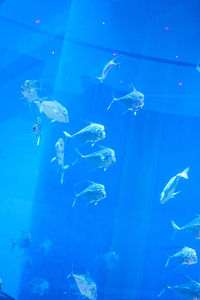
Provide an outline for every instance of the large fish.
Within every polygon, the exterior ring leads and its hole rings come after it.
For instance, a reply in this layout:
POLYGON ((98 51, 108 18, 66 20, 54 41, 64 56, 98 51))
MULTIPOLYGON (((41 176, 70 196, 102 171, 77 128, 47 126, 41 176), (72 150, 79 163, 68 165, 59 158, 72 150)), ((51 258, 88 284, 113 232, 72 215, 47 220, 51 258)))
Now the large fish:
POLYGON ((88 160, 92 163, 98 168, 104 168, 104 171, 110 166, 116 163, 115 151, 113 149, 101 146, 100 147, 101 149, 88 155, 83 155, 76 149, 77 154, 79 155, 79 158, 83 158, 88 160))
POLYGON ((172 219, 172 225, 175 231, 172 237, 172 239, 174 238, 175 234, 179 231, 184 231, 188 232, 197 239, 200 239, 200 216, 197 217, 193 220, 184 226, 182 227, 177 226, 175 222, 172 219))
POLYGON ((107 109, 108 111, 114 102, 121 104, 126 110, 126 112, 128 111, 132 111, 136 116, 137 111, 141 110, 143 108, 144 104, 144 94, 138 91, 133 87, 133 91, 130 93, 122 97, 118 98, 114 97, 107 109))
POLYGON ((174 196, 181 192, 175 192, 175 190, 179 181, 179 180, 181 177, 187 179, 188 179, 188 172, 190 168, 188 166, 183 172, 179 173, 175 176, 171 178, 164 188, 161 194, 160 200, 161 204, 162 204, 166 203, 169 199, 174 198, 174 196))
POLYGON ((197 282, 191 279, 189 281, 183 284, 172 286, 170 286, 166 285, 164 289, 163 289, 159 295, 159 298, 165 291, 169 290, 171 290, 174 292, 182 298, 186 300, 200 300, 200 283, 197 282))
POLYGON ((103 69, 102 74, 99 78, 98 76, 97 79, 99 79, 101 83, 103 83, 108 74, 108 73, 112 68, 117 66, 118 68, 120 65, 120 63, 114 62, 120 57, 117 57, 113 59, 108 62, 103 69))
POLYGON ((195 250, 191 248, 187 247, 185 247, 179 251, 173 255, 172 255, 169 257, 165 266, 166 267, 168 266, 169 262, 173 261, 174 262, 181 265, 189 265, 196 264, 198 261, 197 255, 195 250))
POLYGON ((75 204, 77 199, 80 198, 82 198, 86 200, 89 204, 93 203, 96 205, 97 205, 99 201, 104 200, 102 199, 106 198, 106 193, 104 185, 89 181, 87 181, 91 184, 81 192, 77 194, 72 205, 73 208, 75 204))
POLYGON ((72 275, 76 283, 81 295, 91 300, 96 300, 97 298, 97 287, 94 281, 90 275, 89 273, 85 274, 74 274, 72 270, 72 273, 67 276, 68 279, 72 275))
POLYGON ((104 126, 99 124, 93 123, 91 123, 91 124, 83 128, 83 129, 72 135, 71 135, 65 131, 63 131, 63 132, 68 139, 70 139, 74 137, 76 137, 83 141, 85 143, 92 143, 92 146, 97 142, 104 139, 106 135, 104 126))
POLYGON ((60 139, 56 142, 55 146, 56 152, 56 156, 51 159, 51 162, 55 161, 57 158, 58 164, 59 169, 61 169, 61 184, 63 184, 64 175, 64 171, 70 166, 68 165, 64 165, 64 142, 62 138, 58 138, 60 139))
POLYGON ((49 118, 53 120, 51 121, 55 121, 67 123, 69 122, 68 112, 66 108, 58 102, 54 100, 49 100, 48 96, 44 98, 40 99, 40 101, 33 101, 39 108, 41 114, 42 112, 49 118))

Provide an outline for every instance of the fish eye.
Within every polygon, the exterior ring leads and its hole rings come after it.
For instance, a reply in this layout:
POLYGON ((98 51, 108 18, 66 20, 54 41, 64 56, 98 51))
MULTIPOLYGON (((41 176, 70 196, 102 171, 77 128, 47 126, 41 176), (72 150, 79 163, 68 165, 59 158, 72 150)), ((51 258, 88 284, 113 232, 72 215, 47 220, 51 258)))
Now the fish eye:
POLYGON ((102 131, 98 130, 97 135, 99 137, 103 136, 102 135, 102 131))

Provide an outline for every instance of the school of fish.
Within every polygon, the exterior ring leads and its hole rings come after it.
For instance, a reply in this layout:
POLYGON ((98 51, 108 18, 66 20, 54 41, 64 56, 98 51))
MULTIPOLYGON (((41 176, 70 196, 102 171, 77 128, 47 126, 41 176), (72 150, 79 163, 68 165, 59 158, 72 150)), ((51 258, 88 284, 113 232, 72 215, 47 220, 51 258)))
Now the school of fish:
MULTIPOLYGON (((77 147, 74 149, 77 156, 76 160, 71 164, 65 164, 64 158, 65 148, 73 138, 85 144, 90 144, 92 147, 106 138, 106 133, 104 125, 92 122, 87 126, 72 134, 65 130, 61 133, 65 136, 59 138, 55 144, 55 155, 50 162, 57 161, 58 169, 61 178, 59 182, 64 183, 64 173, 69 167, 76 166, 79 160, 84 160, 89 162, 93 165, 95 169, 101 169, 105 170, 116 163, 115 149, 97 145, 98 149, 88 154, 82 154, 77 147)), ((26 80, 21 87, 21 91, 23 96, 28 102, 30 109, 34 103, 38 107, 40 115, 36 119, 33 126, 33 134, 36 139, 36 145, 39 146, 41 141, 42 120, 43 114, 53 122, 69 123, 68 109, 56 100, 48 96, 44 97, 39 97, 39 92, 41 88, 41 80, 26 80)), ((87 186, 79 192, 75 192, 75 196, 72 205, 74 209, 82 202, 85 206, 94 204, 95 206, 101 201, 106 198, 106 189, 104 184, 86 180, 87 186)), ((123 108, 125 113, 131 111, 134 115, 144 107, 144 94, 138 91, 132 85, 132 91, 120 97, 114 97, 107 108, 108 112, 114 103, 119 103, 123 108)), ((76 285, 81 296, 93 300, 97 300, 97 286, 89 272, 84 274, 76 274, 72 271, 66 279, 73 278, 76 285)), ((171 286, 165 285, 159 296, 168 290, 172 290, 182 298, 188 300, 200 300, 200 283, 190 279, 187 282, 179 285, 171 286)), ((186 246, 169 256, 166 263, 165 268, 169 268, 170 265, 180 266, 185 265, 192 265, 198 262, 196 250, 186 246)), ((171 199, 175 198, 181 191, 176 191, 178 184, 181 179, 188 179, 189 166, 181 172, 171 178, 164 187, 160 196, 160 203, 165 204, 171 199)), ((187 232, 196 239, 200 239, 200 215, 196 218, 180 228, 172 219, 171 223, 174 230, 173 239, 177 232, 183 231, 187 232)), ((50 287, 48 281, 42 278, 35 278, 30 283, 30 288, 33 294, 41 296, 47 294, 50 287)), ((101 76, 95 77, 102 83, 105 81, 110 71, 120 66, 119 57, 116 57, 108 62, 103 68, 101 76)), ((22 230, 20 237, 13 242, 12 250, 16 245, 23 250, 31 246, 31 234, 22 230)), ((110 251, 101 256, 108 269, 117 266, 119 258, 115 251, 110 251)), ((46 256, 49 252, 52 246, 51 240, 48 237, 40 246, 39 252, 46 256)), ((30 266, 32 263, 31 257, 24 257, 24 265, 30 266)))

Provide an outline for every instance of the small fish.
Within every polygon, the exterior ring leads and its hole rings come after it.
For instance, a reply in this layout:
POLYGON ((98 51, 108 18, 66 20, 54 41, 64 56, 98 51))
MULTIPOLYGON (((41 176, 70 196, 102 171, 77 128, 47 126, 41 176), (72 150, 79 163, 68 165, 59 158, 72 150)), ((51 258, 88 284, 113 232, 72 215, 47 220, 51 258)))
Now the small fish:
POLYGON ((42 121, 41 117, 37 117, 37 118, 33 126, 33 133, 35 137, 36 135, 37 139, 37 146, 39 146, 40 142, 41 135, 41 131, 42 121))
POLYGON ((55 146, 56 152, 56 156, 52 158, 51 162, 55 161, 57 158, 58 164, 58 166, 61 170, 61 184, 63 184, 64 175, 64 171, 70 166, 68 165, 64 165, 64 142, 62 138, 58 138, 60 139, 56 142, 55 146))
POLYGON ((48 238, 46 238, 45 241, 40 244, 40 252, 44 253, 45 257, 50 251, 52 246, 52 241, 48 238))
POLYGON ((25 231, 21 231, 21 233, 19 237, 15 242, 14 240, 11 250, 13 250, 14 249, 16 245, 20 248, 23 249, 29 248, 31 243, 31 235, 30 233, 25 231))
POLYGON ((126 111, 132 111, 136 116, 137 111, 141 110, 143 108, 144 104, 144 94, 138 91, 133 87, 133 91, 130 93, 122 97, 118 98, 114 97, 107 109, 108 111, 112 105, 112 104, 116 102, 120 104, 124 107, 125 107, 126 111))
POLYGON ((40 296, 42 296, 48 293, 49 289, 50 286, 48 281, 42 278, 37 278, 33 279, 30 283, 30 289, 32 293, 32 294, 40 296))
POLYGON ((119 263, 119 258, 118 254, 114 251, 110 251, 108 252, 103 255, 103 259, 105 262, 106 268, 108 269, 112 269, 117 267, 119 263))
POLYGON ((21 91, 25 99, 26 99, 30 106, 31 106, 31 103, 35 100, 39 100, 40 98, 38 94, 38 90, 42 89, 41 88, 39 85, 39 82, 41 85, 41 81, 39 80, 26 80, 22 86, 21 87, 21 91))
POLYGON ((101 149, 88 155, 82 155, 76 148, 77 155, 78 153, 79 158, 83 158, 88 160, 92 163, 98 168, 104 168, 104 172, 110 166, 116 163, 115 151, 113 149, 105 147, 100 146, 101 149))
POLYGON ((83 141, 85 143, 92 143, 92 146, 97 142, 104 139, 106 135, 104 126, 99 124, 93 123, 92 123, 81 130, 76 133, 72 135, 71 135, 65 131, 63 131, 63 132, 68 139, 70 139, 74 137, 76 137, 83 141))
POLYGON ((68 112, 66 108, 58 102, 54 100, 47 100, 50 98, 47 97, 40 99, 40 101, 33 101, 39 108, 41 114, 43 112, 48 118, 52 119, 52 122, 56 121, 61 122, 68 123, 69 121, 68 112))
POLYGON ((182 227, 177 226, 173 220, 171 221, 172 223, 172 225, 175 231, 172 237, 172 239, 174 238, 176 233, 179 231, 186 231, 188 232, 197 239, 200 239, 200 216, 197 217, 193 220, 184 226, 182 227))
POLYGON ((175 176, 171 178, 164 188, 161 194, 160 200, 161 204, 162 204, 166 203, 169 199, 174 198, 174 196, 181 192, 175 192, 175 190, 177 186, 178 182, 181 177, 187 179, 188 179, 188 172, 190 168, 188 167, 181 173, 179 173, 175 176))
POLYGON ((174 262, 179 264, 182 265, 189 265, 196 264, 198 261, 197 255, 195 250, 191 248, 187 247, 185 247, 173 255, 171 255, 168 259, 166 264, 165 267, 167 267, 170 261, 174 261, 174 262))
POLYGON ((102 199, 106 198, 106 193, 104 185, 89 181, 90 185, 81 192, 77 194, 72 205, 73 208, 75 204, 77 199, 80 198, 82 198, 86 200, 89 204, 93 203, 96 205, 97 205, 99 201, 104 200, 102 199))
POLYGON ((200 283, 190 279, 189 281, 183 284, 172 286, 170 286, 166 285, 163 290, 162 290, 158 296, 159 298, 165 292, 168 290, 171 290, 177 294, 177 295, 186 300, 200 300, 200 283))
POLYGON ((97 287, 94 281, 89 273, 85 274, 74 274, 73 271, 67 277, 67 279, 72 276, 73 276, 74 279, 76 283, 78 288, 81 295, 91 300, 96 300, 97 298, 97 287))
POLYGON ((118 67, 118 69, 120 65, 119 61, 118 63, 114 62, 120 57, 117 57, 113 59, 108 62, 103 69, 102 74, 100 77, 95 77, 100 80, 101 83, 103 83, 108 74, 108 73, 110 70, 111 69, 114 67, 118 67))

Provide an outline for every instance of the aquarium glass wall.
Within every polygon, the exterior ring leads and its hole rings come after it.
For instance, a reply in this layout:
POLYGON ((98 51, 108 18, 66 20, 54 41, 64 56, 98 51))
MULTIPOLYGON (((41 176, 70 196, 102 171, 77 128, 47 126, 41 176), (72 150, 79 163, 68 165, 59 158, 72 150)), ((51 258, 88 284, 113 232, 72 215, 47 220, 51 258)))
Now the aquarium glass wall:
POLYGON ((92 0, 28 1, 0 0, 0 101, 1 107, 0 136, 0 299, 31 300, 73 300, 77 299, 104 300, 179 300, 200 300, 200 203, 199 197, 200 147, 200 0, 92 0))

